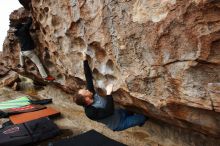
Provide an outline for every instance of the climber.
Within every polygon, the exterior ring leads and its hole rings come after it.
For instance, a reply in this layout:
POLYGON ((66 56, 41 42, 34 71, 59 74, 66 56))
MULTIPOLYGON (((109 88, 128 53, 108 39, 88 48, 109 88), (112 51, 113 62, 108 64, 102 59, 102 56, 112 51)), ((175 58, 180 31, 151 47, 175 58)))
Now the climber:
POLYGON ((16 30, 15 33, 15 35, 18 39, 20 43, 21 48, 20 55, 20 64, 17 66, 22 68, 20 69, 23 70, 24 70, 24 60, 23 56, 25 56, 29 58, 37 67, 41 75, 45 80, 49 81, 53 81, 55 79, 52 76, 48 75, 47 74, 44 68, 37 55, 35 54, 34 49, 34 42, 31 37, 29 30, 30 25, 31 27, 32 22, 32 18, 30 17, 28 17, 27 22, 25 24, 19 23, 15 24, 15 26, 14 26, 16 30))
POLYGON ((113 84, 110 84, 106 87, 107 95, 106 97, 102 97, 98 95, 94 89, 93 83, 93 79, 91 70, 88 64, 88 60, 86 60, 86 53, 84 53, 83 56, 84 60, 83 65, 84 63, 84 71, 87 83, 87 89, 81 89, 79 90, 77 96, 76 94, 75 100, 76 104, 77 104, 84 107, 85 113, 87 117, 98 122, 100 122, 106 125, 106 126, 114 131, 120 131, 126 129, 130 127, 137 126, 137 125, 142 126, 145 122, 147 119, 147 117, 143 115, 134 113, 127 111, 124 109, 115 109, 113 99, 111 94, 113 89, 113 84))

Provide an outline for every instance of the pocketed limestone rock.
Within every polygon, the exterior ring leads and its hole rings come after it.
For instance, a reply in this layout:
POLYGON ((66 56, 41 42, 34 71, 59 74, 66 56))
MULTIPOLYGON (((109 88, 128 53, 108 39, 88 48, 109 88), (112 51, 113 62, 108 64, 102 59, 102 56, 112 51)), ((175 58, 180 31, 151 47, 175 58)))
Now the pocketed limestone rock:
MULTIPOLYGON (((219 94, 209 94, 208 83, 220 83, 220 16, 220 2, 217 0, 179 0, 125 0, 116 1, 110 0, 64 0, 59 2, 52 0, 35 0, 30 2, 32 7, 30 12, 33 16, 35 32, 32 35, 36 44, 36 51, 48 72, 56 78, 55 84, 69 93, 74 93, 83 86, 85 80, 83 72, 82 59, 82 53, 87 49, 89 63, 92 69, 94 77, 94 83, 100 93, 105 93, 105 88, 107 84, 114 83, 114 100, 124 106, 165 122, 186 128, 196 130, 205 134, 220 137, 220 130, 218 125, 220 121, 219 104, 219 94)), ((4 53, 8 66, 14 67, 18 62, 19 45, 16 39, 11 39, 9 33, 4 46, 4 53)), ((39 76, 38 69, 26 58, 27 72, 39 76)), ((18 18, 21 14, 17 13, 18 18)))

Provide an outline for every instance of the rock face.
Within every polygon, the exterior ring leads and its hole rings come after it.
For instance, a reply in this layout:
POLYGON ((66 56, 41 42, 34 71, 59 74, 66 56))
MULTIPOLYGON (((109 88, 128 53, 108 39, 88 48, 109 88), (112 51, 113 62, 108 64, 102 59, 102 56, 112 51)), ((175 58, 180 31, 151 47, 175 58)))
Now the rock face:
POLYGON ((18 75, 16 72, 12 71, 6 67, 6 64, 4 60, 3 59, 3 55, 0 51, 0 88, 5 87, 3 86, 7 86, 11 85, 10 86, 14 84, 18 79, 19 76, 18 75))
MULTIPOLYGON (((88 58, 94 77, 94 83, 100 93, 105 93, 105 88, 107 84, 114 83, 114 100, 124 106, 131 109, 139 111, 149 116, 184 128, 191 129, 216 137, 220 137, 220 96, 219 92, 220 72, 220 4, 219 0, 120 0, 116 1, 110 0, 64 0, 59 2, 52 0, 33 0, 31 3, 32 7, 30 12, 34 20, 33 28, 35 31, 32 35, 37 45, 36 49, 44 65, 51 74, 57 78, 56 84, 69 93, 73 93, 83 85, 84 76, 82 65, 82 52, 87 50, 88 58)), ((8 66, 15 67, 18 62, 19 47, 18 42, 9 31, 7 39, 4 45, 4 57, 6 58, 8 66)), ((21 12, 28 13, 23 8, 11 14, 11 21, 18 19, 22 19, 21 12)), ((31 62, 27 61, 27 67, 28 72, 39 76, 38 72, 31 62)))
POLYGON ((2 60, 3 56, 3 55, 0 51, 0 77, 2 77, 6 75, 9 71, 4 65, 3 58, 2 60))

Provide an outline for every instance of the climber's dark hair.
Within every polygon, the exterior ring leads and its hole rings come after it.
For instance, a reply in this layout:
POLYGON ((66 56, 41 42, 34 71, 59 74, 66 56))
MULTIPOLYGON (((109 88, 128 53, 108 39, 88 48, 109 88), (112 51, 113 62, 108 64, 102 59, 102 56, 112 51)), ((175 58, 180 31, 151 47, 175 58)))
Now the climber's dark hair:
POLYGON ((82 106, 86 106, 86 101, 84 96, 80 94, 76 94, 74 99, 76 104, 82 106))
POLYGON ((15 27, 13 28, 20 29, 22 27, 22 23, 20 22, 14 21, 16 22, 11 21, 9 25, 11 27, 15 27))
POLYGON ((16 24, 15 27, 16 29, 20 29, 22 26, 22 24, 20 23, 16 24))

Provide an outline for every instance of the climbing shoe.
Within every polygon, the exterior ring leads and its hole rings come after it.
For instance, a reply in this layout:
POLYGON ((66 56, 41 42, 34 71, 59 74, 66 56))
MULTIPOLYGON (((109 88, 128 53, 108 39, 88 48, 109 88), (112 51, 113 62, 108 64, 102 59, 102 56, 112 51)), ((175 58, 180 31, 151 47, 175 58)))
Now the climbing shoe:
POLYGON ((145 116, 145 120, 137 126, 142 127, 145 123, 148 119, 149 121, 149 117, 145 116))
POLYGON ((49 75, 45 78, 44 77, 45 80, 50 81, 54 81, 55 79, 55 78, 49 75))

